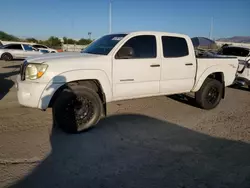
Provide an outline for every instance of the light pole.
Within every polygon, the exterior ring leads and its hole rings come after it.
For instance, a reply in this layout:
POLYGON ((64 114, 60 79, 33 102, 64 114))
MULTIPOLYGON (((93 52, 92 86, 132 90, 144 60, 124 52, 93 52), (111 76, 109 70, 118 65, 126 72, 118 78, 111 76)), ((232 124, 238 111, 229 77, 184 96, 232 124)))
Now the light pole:
POLYGON ((109 34, 113 33, 112 32, 112 1, 114 0, 109 0, 109 34))
POLYGON ((92 32, 88 32, 89 39, 91 40, 91 38, 92 32))
POLYGON ((215 18, 211 17, 211 20, 210 31, 209 37, 212 41, 213 39, 213 25, 214 19, 215 18))

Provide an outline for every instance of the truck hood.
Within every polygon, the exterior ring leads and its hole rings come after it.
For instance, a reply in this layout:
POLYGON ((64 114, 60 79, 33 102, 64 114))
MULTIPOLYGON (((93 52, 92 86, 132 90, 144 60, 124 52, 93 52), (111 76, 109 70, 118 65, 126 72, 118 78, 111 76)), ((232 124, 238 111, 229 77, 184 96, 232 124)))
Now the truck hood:
POLYGON ((32 63, 40 63, 53 61, 62 59, 63 60, 67 59, 84 58, 84 59, 89 58, 99 57, 102 55, 89 54, 85 53, 73 52, 64 52, 60 53, 52 53, 46 54, 30 57, 27 58, 26 61, 32 63))

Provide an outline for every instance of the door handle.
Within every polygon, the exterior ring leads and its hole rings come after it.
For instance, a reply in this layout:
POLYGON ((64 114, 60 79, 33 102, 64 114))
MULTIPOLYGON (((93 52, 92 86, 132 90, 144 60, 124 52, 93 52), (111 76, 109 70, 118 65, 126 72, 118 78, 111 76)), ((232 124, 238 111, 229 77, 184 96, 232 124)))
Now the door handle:
POLYGON ((134 81, 134 79, 123 79, 119 81, 123 82, 130 81, 134 81))
POLYGON ((150 67, 160 67, 160 65, 158 64, 152 64, 154 65, 150 65, 150 67))
POLYGON ((192 63, 187 63, 184 65, 188 66, 192 66, 194 64, 192 63))

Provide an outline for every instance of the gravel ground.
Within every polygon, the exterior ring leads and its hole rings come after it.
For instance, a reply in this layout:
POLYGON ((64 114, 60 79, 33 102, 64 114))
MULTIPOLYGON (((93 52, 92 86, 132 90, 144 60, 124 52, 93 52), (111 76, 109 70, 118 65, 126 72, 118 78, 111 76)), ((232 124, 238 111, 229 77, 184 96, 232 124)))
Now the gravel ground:
POLYGON ((0 187, 92 187, 96 188, 103 187, 138 187, 145 188, 149 187, 192 188, 227 188, 250 188, 250 115, 250 92, 243 89, 226 88, 226 97, 216 109, 208 111, 197 108, 191 100, 182 96, 160 97, 147 98, 118 102, 108 105, 109 116, 101 121, 95 128, 81 134, 73 135, 66 134, 57 129, 52 127, 52 118, 50 109, 45 112, 30 108, 20 107, 17 101, 14 83, 20 62, 6 62, 0 61, 0 187))

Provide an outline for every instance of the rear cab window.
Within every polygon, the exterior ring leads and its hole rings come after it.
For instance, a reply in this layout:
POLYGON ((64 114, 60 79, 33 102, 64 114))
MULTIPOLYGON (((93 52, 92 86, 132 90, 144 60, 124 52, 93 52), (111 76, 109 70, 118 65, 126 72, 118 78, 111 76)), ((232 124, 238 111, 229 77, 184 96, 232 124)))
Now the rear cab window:
POLYGON ((173 58, 184 57, 189 55, 189 51, 186 39, 181 37, 169 36, 162 36, 161 38, 162 42, 163 52, 163 56, 166 58, 173 58))

